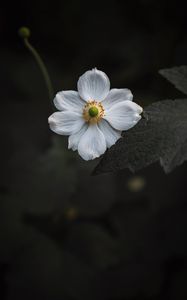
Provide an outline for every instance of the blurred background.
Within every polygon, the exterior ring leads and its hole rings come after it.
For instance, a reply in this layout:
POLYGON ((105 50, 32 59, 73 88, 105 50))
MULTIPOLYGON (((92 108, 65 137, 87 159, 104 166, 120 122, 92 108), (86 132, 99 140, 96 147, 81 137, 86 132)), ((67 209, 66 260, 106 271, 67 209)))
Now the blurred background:
POLYGON ((1 169, 0 194, 0 300, 26 299, 103 300, 172 299, 187 299, 187 201, 186 180, 187 164, 183 164, 167 176, 157 163, 135 174, 127 170, 112 174, 91 176, 92 171, 99 161, 85 162, 74 152, 67 149, 67 137, 58 136, 49 130, 47 120, 54 108, 48 97, 43 79, 33 58, 23 44, 17 33, 20 26, 28 26, 32 33, 30 41, 40 53, 49 71, 56 92, 61 90, 76 89, 77 78, 87 70, 96 67, 106 72, 111 81, 111 86, 119 88, 127 87, 133 91, 135 101, 144 107, 155 101, 185 97, 157 73, 159 69, 187 64, 187 28, 186 7, 184 1, 143 0, 131 1, 56 1, 5 2, 0 12, 0 22, 1 46, 0 51, 1 83, 1 145, 0 149, 1 169))

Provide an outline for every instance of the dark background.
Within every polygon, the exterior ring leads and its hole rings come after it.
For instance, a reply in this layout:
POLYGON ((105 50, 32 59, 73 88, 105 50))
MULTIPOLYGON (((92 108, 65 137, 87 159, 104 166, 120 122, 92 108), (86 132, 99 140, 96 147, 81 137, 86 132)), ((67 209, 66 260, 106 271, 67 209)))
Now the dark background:
POLYGON ((86 70, 96 67, 106 72, 110 79, 112 87, 128 87, 133 91, 135 101, 143 107, 155 101, 185 97, 157 73, 159 69, 187 64, 187 22, 185 2, 179 1, 148 0, 128 1, 55 1, 5 2, 0 12, 1 47, 0 52, 1 96, 1 144, 0 151, 1 165, 0 200, 0 300, 25 299, 103 300, 170 299, 187 299, 187 204, 186 177, 187 165, 183 164, 167 176, 157 163, 133 175, 128 169, 115 174, 91 176, 91 172, 99 160, 92 162, 85 162, 74 152, 67 150, 67 138, 56 135, 48 129, 47 119, 54 109, 48 98, 43 80, 35 62, 17 34, 18 27, 25 25, 32 30, 31 42, 38 49, 48 68, 56 91, 76 88, 77 79, 86 70))

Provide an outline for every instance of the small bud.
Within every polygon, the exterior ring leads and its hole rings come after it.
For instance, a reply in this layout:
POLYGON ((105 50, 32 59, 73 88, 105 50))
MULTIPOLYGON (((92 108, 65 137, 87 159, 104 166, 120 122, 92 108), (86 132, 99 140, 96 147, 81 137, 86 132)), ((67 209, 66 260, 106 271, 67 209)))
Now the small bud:
POLYGON ((140 176, 135 176, 131 177, 128 181, 127 184, 128 189, 132 192, 139 192, 143 190, 145 188, 146 182, 145 178, 144 178, 140 176))
POLYGON ((78 212, 76 208, 72 207, 70 207, 70 209, 69 207, 65 213, 65 216, 67 220, 72 221, 76 220, 78 216, 78 212))
POLYGON ((29 38, 31 34, 30 29, 26 27, 21 27, 18 31, 19 36, 22 38, 29 38))

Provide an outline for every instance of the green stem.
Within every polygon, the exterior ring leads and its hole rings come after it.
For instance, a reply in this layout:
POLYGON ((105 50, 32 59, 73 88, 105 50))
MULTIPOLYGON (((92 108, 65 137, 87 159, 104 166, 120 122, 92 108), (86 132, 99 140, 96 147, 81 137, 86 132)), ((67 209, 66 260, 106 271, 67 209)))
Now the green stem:
POLYGON ((50 101, 52 100, 54 96, 54 92, 50 78, 46 67, 42 59, 36 50, 30 43, 28 39, 28 38, 25 37, 24 39, 23 37, 24 43, 26 47, 31 53, 34 57, 40 69, 45 81, 47 89, 48 89, 48 93, 50 101))

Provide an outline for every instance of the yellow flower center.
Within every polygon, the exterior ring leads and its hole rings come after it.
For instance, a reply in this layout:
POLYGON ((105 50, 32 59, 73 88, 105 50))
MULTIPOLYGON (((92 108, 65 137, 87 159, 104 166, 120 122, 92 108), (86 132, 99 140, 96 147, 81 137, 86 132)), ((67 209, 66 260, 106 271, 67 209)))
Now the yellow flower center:
POLYGON ((90 101, 89 102, 88 101, 84 107, 83 112, 83 118, 84 118, 86 122, 88 122, 92 124, 98 123, 104 115, 104 109, 101 103, 102 102, 90 101))

